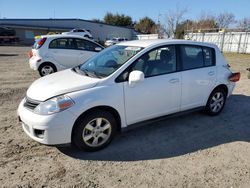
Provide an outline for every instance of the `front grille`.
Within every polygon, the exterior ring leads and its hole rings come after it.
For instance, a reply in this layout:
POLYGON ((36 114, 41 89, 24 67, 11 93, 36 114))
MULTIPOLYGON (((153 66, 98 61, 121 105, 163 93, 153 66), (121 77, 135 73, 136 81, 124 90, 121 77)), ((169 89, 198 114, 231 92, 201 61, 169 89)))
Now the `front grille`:
POLYGON ((28 108, 29 109, 34 110, 36 107, 37 106, 41 103, 38 101, 33 100, 28 98, 27 96, 24 103, 24 107, 28 108))

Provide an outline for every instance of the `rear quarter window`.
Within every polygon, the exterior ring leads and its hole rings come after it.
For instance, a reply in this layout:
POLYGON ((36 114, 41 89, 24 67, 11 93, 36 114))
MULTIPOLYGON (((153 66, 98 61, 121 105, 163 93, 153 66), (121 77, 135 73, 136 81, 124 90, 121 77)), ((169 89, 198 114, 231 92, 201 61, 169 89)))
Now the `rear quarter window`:
POLYGON ((204 66, 211 66, 215 65, 215 50, 212 48, 207 47, 203 47, 204 62, 204 66))

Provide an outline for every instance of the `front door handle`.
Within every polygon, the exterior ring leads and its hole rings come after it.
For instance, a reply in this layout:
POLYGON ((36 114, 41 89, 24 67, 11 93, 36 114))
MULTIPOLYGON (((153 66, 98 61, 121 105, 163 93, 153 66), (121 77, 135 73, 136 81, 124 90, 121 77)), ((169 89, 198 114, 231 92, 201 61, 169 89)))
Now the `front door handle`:
POLYGON ((169 82, 171 83, 175 83, 179 82, 179 79, 177 78, 173 78, 175 79, 170 79, 169 82))
POLYGON ((216 73, 213 71, 212 71, 208 72, 209 77, 210 76, 212 76, 216 73))

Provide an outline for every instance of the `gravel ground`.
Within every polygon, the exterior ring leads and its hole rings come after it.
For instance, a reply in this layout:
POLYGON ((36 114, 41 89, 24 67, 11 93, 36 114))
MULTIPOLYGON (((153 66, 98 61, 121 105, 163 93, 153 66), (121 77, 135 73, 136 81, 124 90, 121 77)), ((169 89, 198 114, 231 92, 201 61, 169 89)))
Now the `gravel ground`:
POLYGON ((250 55, 225 54, 225 55, 233 70, 242 72, 242 77, 233 94, 229 99, 223 112, 218 117, 209 117, 200 112, 192 113, 155 123, 118 135, 109 147, 101 151, 93 153, 84 152, 68 147, 61 148, 45 146, 38 143, 26 136, 17 120, 16 111, 18 105, 30 84, 39 77, 38 73, 30 69, 26 52, 31 48, 25 47, 6 47, 0 47, 0 169, 0 187, 130 187, 250 187, 250 81, 247 77, 246 67, 250 67, 250 55))

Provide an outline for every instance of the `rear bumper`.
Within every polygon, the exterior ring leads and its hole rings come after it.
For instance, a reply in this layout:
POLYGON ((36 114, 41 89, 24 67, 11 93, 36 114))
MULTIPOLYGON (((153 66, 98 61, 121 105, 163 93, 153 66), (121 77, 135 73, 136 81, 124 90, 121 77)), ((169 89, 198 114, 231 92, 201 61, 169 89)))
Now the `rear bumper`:
POLYGON ((232 83, 227 84, 228 89, 228 93, 227 97, 230 97, 228 96, 232 95, 233 91, 235 87, 235 83, 231 82, 232 83))
POLYGON ((33 57, 29 59, 29 64, 31 69, 36 70, 38 70, 39 66, 40 66, 41 62, 42 61, 40 57, 33 56, 33 57))

